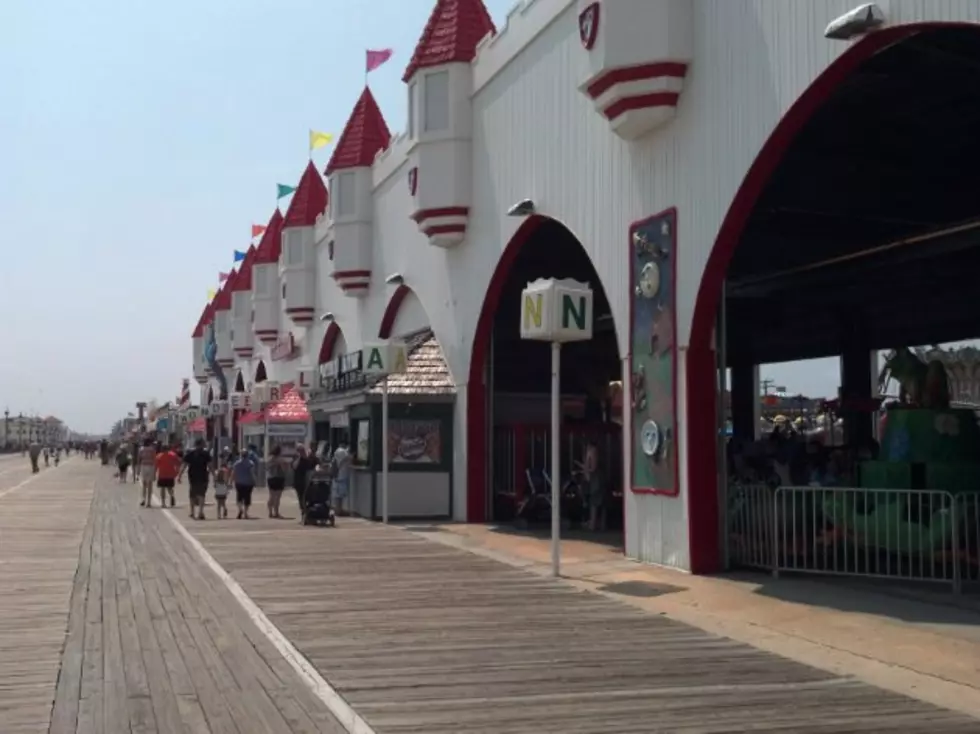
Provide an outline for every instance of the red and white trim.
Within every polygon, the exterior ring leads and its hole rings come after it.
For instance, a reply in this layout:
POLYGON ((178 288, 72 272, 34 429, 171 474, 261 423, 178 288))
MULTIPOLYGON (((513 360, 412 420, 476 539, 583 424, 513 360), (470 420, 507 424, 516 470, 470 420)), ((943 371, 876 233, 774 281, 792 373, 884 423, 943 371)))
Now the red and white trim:
POLYGON ((314 318, 315 308, 303 306, 305 307, 294 307, 286 308, 285 312, 290 319, 297 325, 306 325, 312 322, 314 318))
POLYGON ((234 367, 234 359, 220 359, 216 362, 222 369, 230 368, 234 367))
POLYGON ((249 359, 253 356, 254 352, 253 347, 242 347, 234 349, 234 351, 237 356, 243 359, 249 359))
POLYGON ((205 385, 208 383, 209 379, 207 375, 197 374, 194 379, 197 383, 201 385, 205 385))
POLYGON ((276 342, 278 338, 278 329, 269 329, 267 330, 255 330, 255 334, 257 339, 264 344, 272 344, 276 342))
POLYGON ((420 230, 428 237, 430 244, 440 247, 447 248, 455 247, 464 240, 469 218, 469 208, 464 206, 450 206, 438 208, 422 209, 415 212, 411 217, 418 225, 420 230))
POLYGON ((358 270, 334 271, 332 276, 344 294, 353 297, 362 297, 367 294, 370 284, 371 270, 363 269, 358 270))
POLYGON ((674 117, 688 67, 687 62, 669 61, 660 61, 650 63, 607 70, 587 80, 580 86, 580 90, 592 100, 595 107, 609 122, 614 132, 625 139, 636 139, 664 124, 674 117))

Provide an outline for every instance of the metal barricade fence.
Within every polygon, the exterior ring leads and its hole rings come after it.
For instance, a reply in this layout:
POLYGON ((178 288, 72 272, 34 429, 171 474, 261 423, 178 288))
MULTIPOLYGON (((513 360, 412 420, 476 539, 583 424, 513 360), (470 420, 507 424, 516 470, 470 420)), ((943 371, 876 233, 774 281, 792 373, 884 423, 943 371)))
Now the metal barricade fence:
POLYGON ((963 583, 980 583, 980 492, 953 496, 950 492, 935 490, 875 489, 797 486, 731 485, 728 498, 728 549, 730 565, 769 570, 776 576, 781 572, 858 576, 920 582, 949 582, 958 593, 963 583))

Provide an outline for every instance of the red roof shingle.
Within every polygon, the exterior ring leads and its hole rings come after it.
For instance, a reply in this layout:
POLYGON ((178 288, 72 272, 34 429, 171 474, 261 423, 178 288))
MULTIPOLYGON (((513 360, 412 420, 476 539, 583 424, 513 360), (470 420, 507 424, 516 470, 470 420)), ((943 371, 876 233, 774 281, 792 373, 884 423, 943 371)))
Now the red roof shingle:
POLYGON ((237 272, 232 270, 229 277, 219 289, 212 303, 214 311, 225 311, 231 309, 231 291, 237 278, 237 272))
POLYGON ((252 267, 254 263, 256 252, 254 244, 247 250, 245 259, 242 261, 235 283, 231 289, 233 292, 250 291, 252 287, 252 267))
POLYGON ((282 214, 277 208, 270 219, 257 248, 253 264, 277 264, 281 253, 281 234, 283 222, 282 214))
POLYGON ((327 188, 311 160, 307 166, 294 193, 282 223, 282 229, 293 227, 313 226, 318 216, 326 211, 328 200, 327 188))
POLYGON ((205 328, 212 319, 213 313, 212 305, 210 301, 204 308, 192 335, 193 338, 203 337, 205 328))
POLYGON ((457 62, 469 63, 475 58, 477 44, 489 33, 496 33, 496 28, 482 0, 437 0, 412 57, 403 75, 403 81, 408 82, 419 69, 457 62))
POLYGON ((325 170, 326 175, 331 175, 334 171, 364 167, 371 167, 378 152, 387 148, 391 139, 391 134, 380 110, 369 88, 365 87, 352 112, 325 170))

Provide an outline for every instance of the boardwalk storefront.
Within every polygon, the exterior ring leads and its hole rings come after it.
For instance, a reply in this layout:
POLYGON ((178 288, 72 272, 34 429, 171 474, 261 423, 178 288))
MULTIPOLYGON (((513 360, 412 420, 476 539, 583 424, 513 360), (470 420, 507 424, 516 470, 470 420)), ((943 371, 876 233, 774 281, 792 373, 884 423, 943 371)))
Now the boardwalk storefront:
MULTIPOLYGON (((900 276, 918 269, 888 271, 893 285, 871 290, 839 263, 910 234, 934 236, 977 214, 965 193, 939 202, 921 181, 942 181, 946 191, 973 191, 960 180, 977 148, 964 127, 975 85, 966 81, 979 36, 980 0, 935 4, 897 0, 851 13, 847 3, 659 0, 644 2, 525 0, 496 27, 480 0, 437 0, 404 72, 408 129, 392 134, 369 88, 362 92, 323 172, 308 164, 284 213, 274 211, 260 240, 203 314, 194 338, 195 377, 207 383, 204 345, 207 324, 215 324, 219 355, 243 372, 247 384, 293 382, 308 396, 344 375, 329 371, 365 346, 431 329, 453 384, 452 418, 440 418, 442 465, 450 477, 448 511, 457 520, 480 522, 512 518, 539 478, 548 475, 549 347, 519 339, 521 289, 538 278, 569 278, 589 284, 594 294, 591 341, 562 347, 562 472, 569 478, 590 443, 598 446, 604 523, 623 536, 627 556, 699 572, 717 571, 724 563, 724 460, 719 438, 719 367, 723 364, 740 375, 735 394, 756 364, 838 354, 867 370, 867 353, 897 344, 899 298, 912 298, 900 276), (914 200, 929 211, 913 226, 897 205, 914 200), (290 359, 273 359, 282 338, 290 339, 290 359), (925 140, 945 142, 927 161, 925 140), (811 277, 816 261, 828 274, 819 282, 811 277), (819 315, 799 304, 827 303, 819 315)), ((316 440, 328 442, 345 430, 356 444, 355 425, 371 406, 318 402, 311 409, 316 440)), ((963 261, 949 274, 976 272, 963 261)))

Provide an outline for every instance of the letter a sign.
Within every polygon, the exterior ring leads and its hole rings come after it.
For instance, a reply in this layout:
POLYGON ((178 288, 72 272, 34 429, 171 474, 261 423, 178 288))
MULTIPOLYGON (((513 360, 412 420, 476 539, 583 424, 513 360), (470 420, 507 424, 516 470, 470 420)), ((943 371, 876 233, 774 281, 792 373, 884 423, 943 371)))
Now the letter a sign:
POLYGON ((384 343, 365 344, 363 351, 363 374, 375 376, 401 373, 407 369, 407 351, 404 344, 385 342, 384 343))

